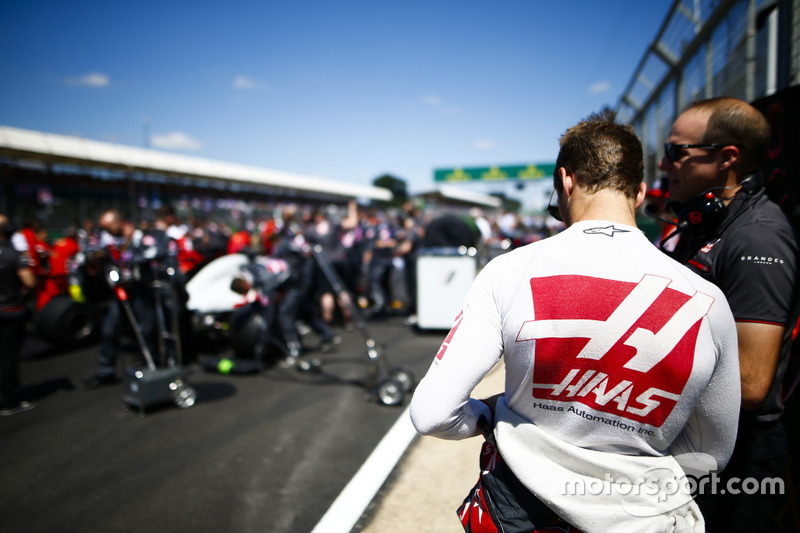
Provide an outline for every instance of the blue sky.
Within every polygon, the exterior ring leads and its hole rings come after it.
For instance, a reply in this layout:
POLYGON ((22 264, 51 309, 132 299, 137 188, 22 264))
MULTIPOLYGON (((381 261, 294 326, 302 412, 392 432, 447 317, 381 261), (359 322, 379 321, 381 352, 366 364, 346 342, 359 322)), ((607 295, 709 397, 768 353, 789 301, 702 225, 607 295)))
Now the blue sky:
MULTIPOLYGON (((364 184, 387 172, 406 181, 412 193, 432 189, 434 168, 553 162, 559 136, 569 126, 605 105, 614 106, 648 45, 654 38, 673 0, 540 1, 536 0, 450 1, 305 1, 103 1, 1 0, 0 15, 0 124, 142 147, 148 132, 151 148, 364 184)), ((535 197, 535 206, 544 192, 495 186, 476 189, 535 197)))

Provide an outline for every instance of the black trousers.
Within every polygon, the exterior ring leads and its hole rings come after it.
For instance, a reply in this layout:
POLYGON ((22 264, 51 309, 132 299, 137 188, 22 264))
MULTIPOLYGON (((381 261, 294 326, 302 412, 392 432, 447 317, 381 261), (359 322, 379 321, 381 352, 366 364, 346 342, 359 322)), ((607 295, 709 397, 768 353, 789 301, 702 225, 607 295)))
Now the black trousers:
POLYGON ((773 516, 785 500, 783 494, 769 494, 769 489, 773 484, 764 480, 783 479, 788 465, 788 442, 786 430, 782 420, 766 423, 744 422, 740 424, 733 454, 727 467, 718 476, 716 494, 698 494, 695 498, 705 518, 707 532, 712 533, 748 532, 748 533, 781 531, 773 516), (759 489, 750 495, 745 492, 752 492, 757 480, 759 489), (731 494, 730 488, 740 494, 731 494))
POLYGON ((466 533, 517 533, 539 531, 543 532, 582 533, 567 523, 526 488, 505 463, 495 445, 492 436, 490 441, 485 441, 482 447, 479 461, 481 474, 478 481, 457 511, 458 516, 466 533))
POLYGON ((20 379, 19 366, 20 354, 25 334, 25 316, 11 318, 7 317, 0 318, 0 395, 2 408, 14 408, 20 403, 20 379))

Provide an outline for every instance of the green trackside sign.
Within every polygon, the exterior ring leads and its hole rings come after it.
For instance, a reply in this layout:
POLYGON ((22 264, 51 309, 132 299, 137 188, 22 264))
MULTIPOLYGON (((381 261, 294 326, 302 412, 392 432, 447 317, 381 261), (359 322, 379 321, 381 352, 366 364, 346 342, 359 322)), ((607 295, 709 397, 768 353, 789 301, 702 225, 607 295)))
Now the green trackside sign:
POLYGON ((552 177, 555 167, 555 163, 545 163, 541 164, 535 164, 512 166, 499 166, 466 168, 434 169, 434 182, 498 181, 511 180, 531 180, 552 177))

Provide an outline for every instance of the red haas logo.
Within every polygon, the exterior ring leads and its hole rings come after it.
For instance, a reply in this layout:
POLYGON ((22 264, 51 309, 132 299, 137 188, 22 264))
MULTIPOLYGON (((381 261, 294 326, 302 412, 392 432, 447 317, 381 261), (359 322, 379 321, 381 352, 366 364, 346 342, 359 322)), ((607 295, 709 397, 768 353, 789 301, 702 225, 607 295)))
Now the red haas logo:
POLYGON ((553 401, 578 402, 599 411, 620 416, 633 421, 660 427, 672 411, 691 373, 697 336, 701 322, 713 303, 713 298, 699 292, 690 296, 668 287, 670 279, 646 274, 639 284, 573 275, 530 279, 536 319, 524 323, 517 336, 517 342, 536 340, 533 397, 553 401))
POLYGON ((441 360, 443 357, 451 341, 463 319, 463 312, 460 312, 455 319, 452 327, 450 331, 443 342, 436 356, 436 360, 441 360))

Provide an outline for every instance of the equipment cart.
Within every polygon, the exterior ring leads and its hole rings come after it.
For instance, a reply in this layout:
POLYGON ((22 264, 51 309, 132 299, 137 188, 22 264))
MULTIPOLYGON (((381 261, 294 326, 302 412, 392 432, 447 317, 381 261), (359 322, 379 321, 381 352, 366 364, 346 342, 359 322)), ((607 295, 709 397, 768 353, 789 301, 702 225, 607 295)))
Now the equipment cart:
MULTIPOLYGON (((394 406, 401 404, 407 394, 413 390, 416 384, 415 377, 411 369, 403 366, 392 366, 384 352, 384 347, 379 345, 369 331, 365 320, 321 245, 317 244, 311 247, 312 255, 333 288, 337 296, 344 295, 339 300, 345 303, 357 329, 363 338, 366 349, 368 372, 364 385, 371 397, 383 405, 394 406)), ((311 361, 301 361, 299 369, 305 371, 313 371, 321 366, 322 362, 316 359, 311 361)))
POLYGON ((186 379, 186 369, 182 366, 180 336, 178 321, 179 308, 176 290, 168 276, 175 275, 167 270, 163 274, 167 279, 156 279, 150 283, 154 296, 157 333, 157 343, 161 367, 157 366, 129 300, 129 296, 123 284, 131 278, 118 268, 110 268, 107 274, 107 279, 129 322, 134 335, 146 363, 146 367, 136 368, 127 368, 124 375, 125 387, 124 401, 130 408, 138 409, 143 418, 146 409, 172 402, 180 408, 188 408, 196 404, 196 390, 189 385, 186 379), (164 305, 164 294, 169 298, 170 308, 170 326, 167 325, 167 316, 164 305))

